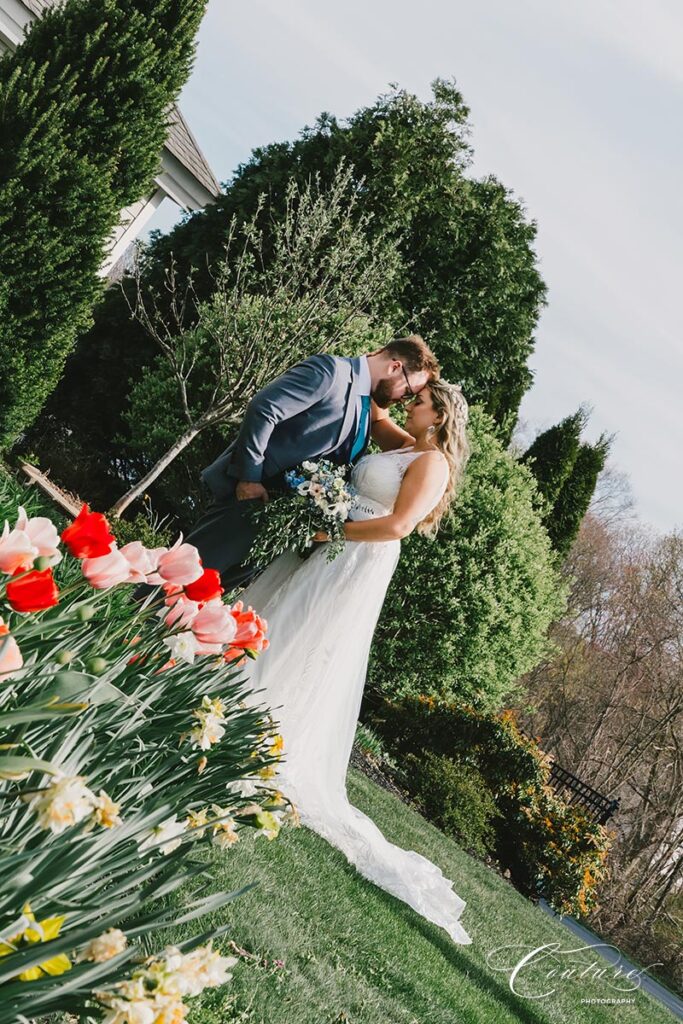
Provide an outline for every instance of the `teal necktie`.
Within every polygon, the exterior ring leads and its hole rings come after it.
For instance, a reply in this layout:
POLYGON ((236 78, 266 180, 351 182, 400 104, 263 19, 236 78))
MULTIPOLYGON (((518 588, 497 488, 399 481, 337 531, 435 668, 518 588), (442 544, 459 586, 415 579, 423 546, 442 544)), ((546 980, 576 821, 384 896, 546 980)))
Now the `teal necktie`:
POLYGON ((366 440, 367 428, 367 424, 369 416, 371 400, 371 396, 364 394, 361 398, 362 405, 358 429, 356 436, 354 440, 350 456, 350 461, 352 463, 364 446, 366 440))

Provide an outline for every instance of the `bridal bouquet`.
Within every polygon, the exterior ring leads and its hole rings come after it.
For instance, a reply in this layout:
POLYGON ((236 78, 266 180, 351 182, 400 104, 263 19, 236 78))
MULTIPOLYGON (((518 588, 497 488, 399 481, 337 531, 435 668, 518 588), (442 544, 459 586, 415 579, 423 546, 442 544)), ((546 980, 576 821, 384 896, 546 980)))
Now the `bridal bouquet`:
POLYGON ((343 550, 345 541, 343 526, 356 502, 356 491, 345 478, 351 467, 336 465, 324 458, 314 462, 305 460, 298 468, 285 472, 285 480, 291 492, 271 500, 256 512, 260 526, 259 533, 250 553, 250 561, 259 568, 266 566, 278 555, 293 547, 303 558, 312 552, 314 534, 321 529, 331 536, 326 553, 328 562, 332 560, 343 550))

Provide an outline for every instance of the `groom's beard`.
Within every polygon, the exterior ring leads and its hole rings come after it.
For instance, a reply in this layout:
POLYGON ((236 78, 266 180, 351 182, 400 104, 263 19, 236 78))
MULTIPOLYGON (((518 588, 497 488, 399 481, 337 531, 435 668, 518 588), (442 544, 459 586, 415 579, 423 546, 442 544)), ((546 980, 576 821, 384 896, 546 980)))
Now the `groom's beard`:
POLYGON ((389 382, 385 380, 380 380, 377 384, 375 388, 371 393, 371 397, 380 408, 388 408, 395 400, 391 394, 391 386, 389 382))

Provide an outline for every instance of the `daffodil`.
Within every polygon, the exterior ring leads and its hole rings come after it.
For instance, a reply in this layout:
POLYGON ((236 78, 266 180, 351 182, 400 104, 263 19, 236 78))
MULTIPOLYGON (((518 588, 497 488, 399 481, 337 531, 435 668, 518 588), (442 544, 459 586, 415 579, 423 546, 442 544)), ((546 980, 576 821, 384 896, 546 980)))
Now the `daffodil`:
POLYGON ((189 810, 186 822, 187 828, 199 828, 208 824, 208 810, 205 808, 198 811, 189 810))
POLYGON ((78 961, 90 961, 98 963, 105 962, 122 952, 127 946, 127 937, 119 928, 109 928, 103 933, 90 941, 77 958, 78 961))
MULTIPOLYGON (((25 946, 50 941, 58 936, 66 916, 58 916, 44 919, 38 923, 28 903, 23 908, 20 930, 8 937, 6 941, 0 942, 0 957, 10 955, 25 946)), ((60 975, 71 968, 71 962, 65 954, 57 954, 41 963, 26 969, 18 975, 20 981, 36 980, 44 975, 60 975)))
POLYGON ((261 811, 255 815, 255 820, 259 827, 255 834, 256 836, 265 835, 268 840, 274 839, 279 834, 280 826, 280 822, 274 813, 266 811, 261 811))
POLYGON ((121 824, 121 819, 118 813, 120 808, 120 804, 115 803, 104 790, 101 790, 96 800, 94 814, 95 822, 105 828, 111 828, 121 824))

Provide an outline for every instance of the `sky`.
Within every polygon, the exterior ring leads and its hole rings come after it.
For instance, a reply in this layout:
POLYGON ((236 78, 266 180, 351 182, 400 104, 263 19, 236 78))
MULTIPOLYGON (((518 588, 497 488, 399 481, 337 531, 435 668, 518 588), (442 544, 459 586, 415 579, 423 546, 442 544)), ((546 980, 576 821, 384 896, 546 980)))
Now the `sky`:
MULTIPOLYGON (((614 435, 610 465, 629 476, 638 518, 659 533, 683 528, 683 401, 683 328, 680 303, 683 292, 683 7, 678 0, 574 0, 568 5, 542 0, 420 0, 348 0, 343 4, 320 0, 249 0, 209 0, 193 71, 179 102, 217 178, 224 183, 257 146, 293 138, 324 109, 344 119, 396 83, 428 101, 433 78, 454 78, 470 110, 473 176, 496 175, 512 192, 538 226, 536 253, 549 296, 535 335, 535 351, 529 363, 535 379, 520 408, 520 436, 527 440, 585 404, 591 413, 583 438, 592 442, 603 432, 614 435)), ((178 217, 178 209, 167 199, 150 225, 166 231, 178 217)))

